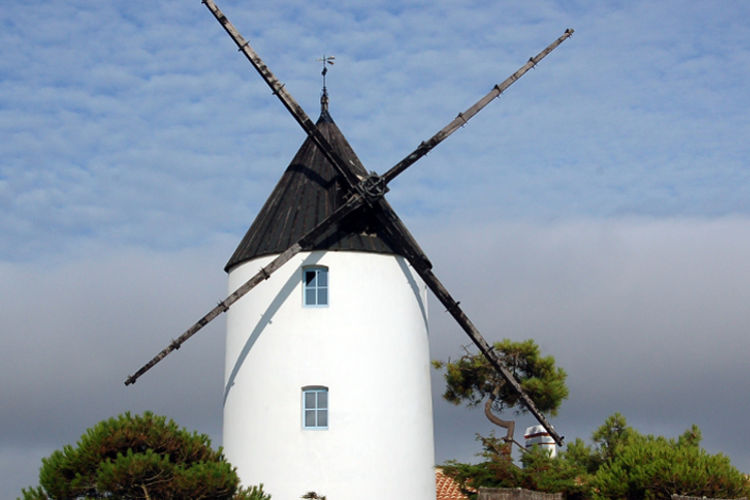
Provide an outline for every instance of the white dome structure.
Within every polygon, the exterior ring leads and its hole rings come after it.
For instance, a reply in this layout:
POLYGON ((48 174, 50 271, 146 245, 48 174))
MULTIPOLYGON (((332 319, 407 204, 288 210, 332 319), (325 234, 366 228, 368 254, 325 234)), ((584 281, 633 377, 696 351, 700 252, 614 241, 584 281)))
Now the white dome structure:
POLYGON ((535 445, 548 452, 549 456, 553 458, 557 456, 557 446, 555 440, 547 430, 541 425, 534 425, 526 428, 524 435, 526 448, 531 448, 535 445))
MULTIPOLYGON (((343 219, 317 247, 301 252, 228 310, 227 325, 223 439, 224 454, 237 469, 243 484, 261 484, 276 499, 295 499, 312 490, 332 500, 355 497, 359 499, 408 498, 412 500, 435 499, 434 459, 426 287, 404 258, 392 250, 387 238, 355 212, 353 220, 343 219)), ((336 172, 308 138, 298 152, 227 265, 230 293, 344 202, 336 172)), ((329 115, 325 105, 316 126, 340 156, 367 174, 329 115)))

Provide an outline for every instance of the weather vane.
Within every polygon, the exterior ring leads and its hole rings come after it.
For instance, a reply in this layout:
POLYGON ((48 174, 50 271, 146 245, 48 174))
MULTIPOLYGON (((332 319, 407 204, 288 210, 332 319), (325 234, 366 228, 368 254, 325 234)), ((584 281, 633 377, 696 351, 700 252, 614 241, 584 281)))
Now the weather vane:
POLYGON ((328 65, 334 66, 335 56, 329 56, 323 55, 323 58, 318 58, 317 61, 322 62, 322 69, 321 73, 323 80, 323 92, 326 93, 326 75, 328 71, 328 65))

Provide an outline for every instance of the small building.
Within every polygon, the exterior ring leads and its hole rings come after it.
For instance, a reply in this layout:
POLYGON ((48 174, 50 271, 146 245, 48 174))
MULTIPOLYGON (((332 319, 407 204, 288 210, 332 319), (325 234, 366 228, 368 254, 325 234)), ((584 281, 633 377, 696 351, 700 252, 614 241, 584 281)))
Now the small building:
POLYGON ((556 457, 557 446, 554 439, 544 427, 540 425, 536 425, 527 428, 524 434, 525 444, 525 448, 530 448, 536 445, 542 449, 548 451, 550 457, 556 457))

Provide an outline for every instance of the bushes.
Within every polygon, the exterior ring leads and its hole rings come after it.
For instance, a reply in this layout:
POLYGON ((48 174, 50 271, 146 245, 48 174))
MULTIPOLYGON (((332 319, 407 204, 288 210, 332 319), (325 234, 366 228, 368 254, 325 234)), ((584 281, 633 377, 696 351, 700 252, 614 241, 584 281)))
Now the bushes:
MULTIPOLYGON (((750 489, 747 478, 731 465, 729 458, 722 454, 711 455, 700 447, 701 433, 697 426, 692 426, 676 440, 652 435, 643 435, 629 428, 623 434, 613 450, 608 450, 591 483, 594 498, 608 498, 669 500, 672 494, 714 498, 737 498, 750 495, 750 489)), ((605 421, 605 429, 617 416, 624 422, 622 416, 616 415, 605 421)))
POLYGON ((730 459, 722 454, 711 455, 700 446, 701 433, 697 426, 693 426, 676 439, 641 434, 629 426, 623 416, 616 413, 591 435, 595 446, 587 446, 580 438, 572 442, 555 458, 551 458, 542 449, 534 448, 522 457, 523 468, 518 468, 505 457, 496 452, 496 438, 478 438, 482 441, 484 461, 478 464, 464 464, 449 462, 444 469, 445 473, 455 478, 467 493, 480 486, 520 487, 546 492, 562 492, 567 499, 670 500, 672 494, 713 498, 737 498, 750 496, 750 485, 748 478, 731 465, 730 459))
POLYGON ((96 498, 169 500, 188 499, 228 499, 266 500, 271 498, 264 494, 262 488, 241 489, 236 472, 223 456, 221 449, 213 451, 208 436, 179 428, 172 420, 147 412, 142 415, 132 416, 128 413, 101 422, 86 431, 75 447, 67 445, 43 460, 39 478, 40 486, 22 491, 24 500, 96 498))

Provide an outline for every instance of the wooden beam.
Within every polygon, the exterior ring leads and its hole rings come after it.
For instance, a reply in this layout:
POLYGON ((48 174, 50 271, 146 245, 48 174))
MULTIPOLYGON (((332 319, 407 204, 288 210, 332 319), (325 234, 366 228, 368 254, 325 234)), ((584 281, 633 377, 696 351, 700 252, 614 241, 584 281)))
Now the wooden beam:
POLYGON ((423 142, 412 152, 386 172, 382 177, 387 183, 425 155, 459 128, 463 126, 489 103, 500 95, 564 41, 575 33, 572 28, 567 30, 558 38, 516 71, 500 84, 494 86, 492 90, 465 111, 459 114, 448 124, 429 139, 423 142))
POLYGON ((356 195, 351 197, 348 201, 307 233, 299 240, 261 269, 225 299, 207 313, 149 361, 124 381, 126 386, 135 383, 137 379, 149 370, 173 351, 179 349, 181 345, 214 319, 228 310, 230 306, 255 287, 270 277, 272 273, 279 269, 295 255, 304 249, 313 247, 326 233, 329 229, 351 213, 364 205, 364 199, 360 196, 356 195))

